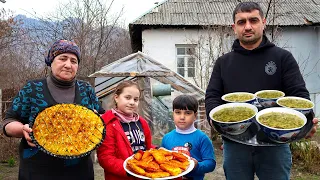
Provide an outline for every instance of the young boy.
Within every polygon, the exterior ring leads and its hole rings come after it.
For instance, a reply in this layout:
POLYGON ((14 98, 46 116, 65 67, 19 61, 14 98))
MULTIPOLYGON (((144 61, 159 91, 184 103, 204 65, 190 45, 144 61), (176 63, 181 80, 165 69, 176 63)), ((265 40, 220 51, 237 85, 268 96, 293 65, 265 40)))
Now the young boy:
POLYGON ((180 95, 174 99, 173 104, 173 117, 176 129, 168 133, 163 137, 161 146, 167 149, 172 150, 177 150, 185 153, 189 155, 195 163, 195 166, 193 170, 182 179, 203 180, 205 173, 212 172, 215 168, 216 164, 213 146, 211 141, 206 134, 199 130, 195 128, 194 123, 197 117, 198 101, 194 97, 187 95, 180 95))

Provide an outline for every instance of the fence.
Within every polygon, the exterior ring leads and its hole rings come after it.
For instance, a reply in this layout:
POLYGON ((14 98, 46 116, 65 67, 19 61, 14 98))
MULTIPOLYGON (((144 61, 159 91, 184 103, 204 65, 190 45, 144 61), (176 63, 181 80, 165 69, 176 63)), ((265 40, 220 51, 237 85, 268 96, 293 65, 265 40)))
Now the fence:
POLYGON ((316 93, 310 93, 310 97, 312 101, 312 103, 313 101, 315 105, 313 109, 316 117, 320 118, 320 92, 316 93))

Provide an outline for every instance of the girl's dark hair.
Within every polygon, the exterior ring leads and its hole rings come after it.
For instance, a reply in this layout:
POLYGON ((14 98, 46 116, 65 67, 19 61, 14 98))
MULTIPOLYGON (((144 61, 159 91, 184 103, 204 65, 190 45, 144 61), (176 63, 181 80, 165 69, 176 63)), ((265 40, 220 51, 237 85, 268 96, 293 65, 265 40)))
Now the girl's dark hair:
POLYGON ((198 110, 198 102, 196 98, 192 96, 188 95, 178 95, 173 101, 173 112, 175 109, 184 110, 192 110, 195 114, 198 110))
POLYGON ((258 10, 261 17, 262 19, 264 16, 263 12, 262 10, 258 3, 254 2, 242 2, 238 4, 235 8, 233 12, 233 22, 235 22, 235 15, 240 12, 250 12, 254 10, 258 10))

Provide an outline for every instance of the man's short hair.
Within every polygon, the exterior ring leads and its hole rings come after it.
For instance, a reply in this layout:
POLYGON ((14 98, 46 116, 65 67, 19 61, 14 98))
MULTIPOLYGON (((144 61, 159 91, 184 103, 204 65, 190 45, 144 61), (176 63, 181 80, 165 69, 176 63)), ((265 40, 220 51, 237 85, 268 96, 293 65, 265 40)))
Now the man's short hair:
POLYGON ((188 95, 178 95, 173 101, 173 112, 175 109, 184 110, 190 110, 194 112, 195 113, 197 113, 198 109, 198 102, 196 98, 192 96, 188 95))
POLYGON ((261 17, 262 18, 264 18, 264 14, 259 4, 255 2, 242 2, 238 4, 235 8, 233 12, 233 22, 235 22, 235 17, 237 13, 242 12, 250 12, 254 10, 258 10, 261 17))

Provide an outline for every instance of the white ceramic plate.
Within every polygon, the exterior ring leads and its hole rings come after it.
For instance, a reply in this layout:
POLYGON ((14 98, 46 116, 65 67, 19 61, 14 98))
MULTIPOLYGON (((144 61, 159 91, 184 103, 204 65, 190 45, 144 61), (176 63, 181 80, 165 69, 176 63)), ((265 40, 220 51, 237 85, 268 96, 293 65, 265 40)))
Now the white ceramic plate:
POLYGON ((126 168, 127 164, 127 161, 133 158, 134 155, 133 155, 129 157, 124 161, 123 166, 126 172, 127 172, 131 175, 142 179, 146 179, 161 180, 172 179, 177 178, 183 176, 187 174, 193 170, 194 166, 195 165, 193 160, 189 159, 191 158, 189 156, 188 159, 190 163, 189 167, 184 171, 180 174, 176 176, 171 176, 160 178, 151 178, 144 176, 136 174, 128 169, 126 168))

